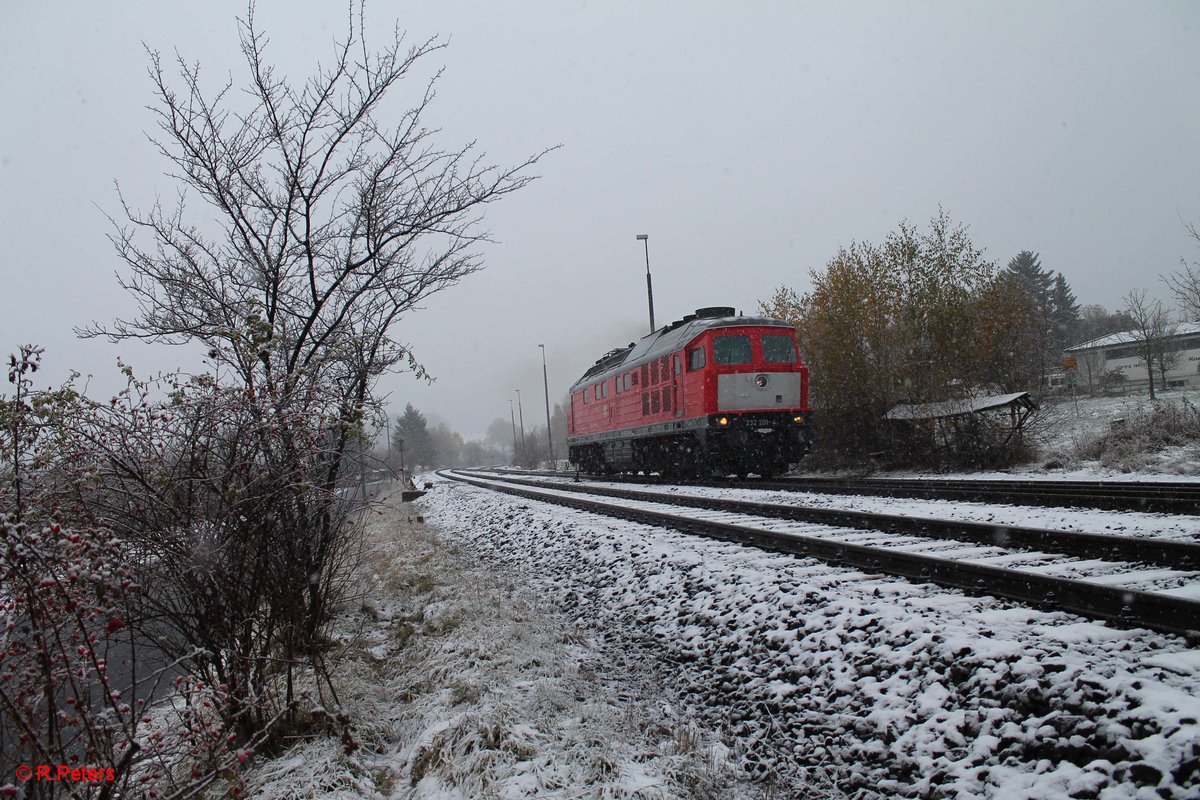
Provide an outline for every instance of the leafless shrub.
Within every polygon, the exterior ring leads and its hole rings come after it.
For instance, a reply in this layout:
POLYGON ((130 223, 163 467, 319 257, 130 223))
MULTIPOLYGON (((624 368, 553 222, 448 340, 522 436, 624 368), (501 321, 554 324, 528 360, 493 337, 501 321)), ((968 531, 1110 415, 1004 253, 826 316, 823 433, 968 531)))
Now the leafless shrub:
POLYGON ((65 423, 84 405, 74 391, 34 392, 29 379, 40 363, 40 351, 28 345, 10 359, 9 381, 17 387, 13 398, 0 398, 0 437, 5 445, 0 456, 0 671, 0 775, 26 784, 0 786, 0 793, 24 792, 27 796, 192 796, 218 778, 235 787, 237 770, 257 736, 227 738, 226 712, 233 699, 223 686, 190 681, 181 672, 195 648, 172 661, 147 630, 158 626, 147 614, 156 593, 172 594, 165 584, 149 583, 129 540, 94 522, 94 515, 69 498, 69 480, 79 475, 68 467, 67 431, 79 428, 65 423), (154 706, 169 698, 174 700, 170 725, 154 724, 167 718, 154 706))
MULTIPOLYGON (((341 499, 346 490, 336 473, 340 424, 318 392, 308 393, 308 405, 283 405, 205 380, 168 383, 155 387, 132 379, 128 388, 107 405, 80 400, 63 422, 70 444, 58 455, 56 503, 80 509, 91 523, 113 531, 126 543, 137 581, 148 589, 139 596, 139 632, 199 685, 219 686, 226 697, 218 710, 225 725, 244 743, 274 723, 299 723, 297 673, 323 675, 324 629, 343 583, 340 578, 354 543, 351 515, 357 506, 341 499)), ((321 679, 313 689, 319 693, 330 687, 321 679)))

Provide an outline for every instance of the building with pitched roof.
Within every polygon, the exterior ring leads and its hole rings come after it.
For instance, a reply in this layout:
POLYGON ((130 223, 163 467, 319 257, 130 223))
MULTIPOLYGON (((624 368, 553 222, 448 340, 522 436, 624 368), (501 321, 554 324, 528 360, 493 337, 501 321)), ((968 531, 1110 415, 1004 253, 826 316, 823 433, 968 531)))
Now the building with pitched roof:
MULTIPOLYGON (((1075 359, 1079 385, 1096 387, 1109 386, 1123 386, 1130 389, 1146 388, 1148 381, 1147 370, 1140 356, 1143 339, 1136 331, 1126 331, 1108 335, 1066 348, 1065 356, 1075 359)), ((1163 337, 1163 347, 1167 355, 1166 385, 1170 388, 1200 386, 1200 322, 1173 323, 1168 334, 1163 337)), ((1155 387, 1162 387, 1163 376, 1155 368, 1155 387)))

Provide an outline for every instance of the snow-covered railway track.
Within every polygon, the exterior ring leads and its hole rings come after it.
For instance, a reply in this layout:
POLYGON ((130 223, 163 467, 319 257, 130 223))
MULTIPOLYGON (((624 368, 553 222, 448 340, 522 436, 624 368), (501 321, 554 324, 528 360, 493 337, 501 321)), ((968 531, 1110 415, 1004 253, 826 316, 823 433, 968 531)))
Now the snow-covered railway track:
MULTIPOLYGON (((1137 481, 1115 480, 1089 481, 1066 480, 874 478, 793 477, 767 480, 736 481, 715 479, 686 480, 679 485, 709 487, 737 487, 774 491, 803 492, 983 502, 1187 514, 1200 512, 1200 481, 1137 481)), ((663 480, 657 476, 616 475, 605 477, 604 481, 640 484, 660 484, 663 480)), ((530 476, 560 476, 564 473, 500 469, 496 472, 530 476)))
POLYGON ((453 472, 444 476, 508 494, 745 544, 769 550, 805 556, 1046 607, 1152 629, 1195 636, 1200 631, 1200 544, 1189 541, 1048 530, 788 505, 658 493, 590 485, 552 484, 501 476, 453 472))

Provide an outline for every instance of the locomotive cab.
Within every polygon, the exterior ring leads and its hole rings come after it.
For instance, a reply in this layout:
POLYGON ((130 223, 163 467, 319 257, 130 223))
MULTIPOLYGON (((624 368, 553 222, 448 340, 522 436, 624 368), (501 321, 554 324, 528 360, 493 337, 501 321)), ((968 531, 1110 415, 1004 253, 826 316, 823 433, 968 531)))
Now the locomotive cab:
POLYGON ((704 373, 705 403, 709 423, 703 437, 706 463, 710 470, 722 473, 773 475, 784 471, 810 450, 812 437, 808 399, 808 371, 800 359, 793 329, 753 322, 715 328, 699 337, 690 347, 689 364, 695 371, 704 373))

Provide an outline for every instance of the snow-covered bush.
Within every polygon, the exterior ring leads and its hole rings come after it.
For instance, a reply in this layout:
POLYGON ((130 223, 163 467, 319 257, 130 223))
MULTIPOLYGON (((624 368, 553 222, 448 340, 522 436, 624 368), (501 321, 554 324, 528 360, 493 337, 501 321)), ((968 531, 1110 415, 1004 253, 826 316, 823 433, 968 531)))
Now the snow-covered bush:
POLYGON ((313 714, 302 699, 328 685, 323 671, 324 629, 339 588, 354 530, 349 516, 359 505, 341 497, 343 424, 319 390, 294 399, 261 396, 221 386, 211 379, 140 382, 128 371, 129 387, 107 403, 95 403, 67 387, 53 392, 33 392, 29 377, 40 361, 37 348, 25 348, 10 360, 10 379, 18 391, 0 402, 0 512, 4 521, 0 596, 6 627, 0 659, 5 723, 0 734, 0 759, 9 763, 110 765, 115 779, 133 776, 150 792, 164 781, 198 787, 220 774, 227 782, 252 750, 290 731, 331 726, 353 747, 348 718, 338 712, 313 714))
POLYGON ((1128 471, 1147 466, 1155 454, 1167 449, 1200 445, 1200 409, 1185 397, 1180 397, 1177 402, 1154 402, 1148 411, 1141 411, 1113 421, 1105 432, 1082 443, 1077 449, 1078 457, 1100 461, 1103 466, 1128 471))
POLYGON ((249 742, 272 725, 307 726, 311 717, 302 707, 300 681, 323 683, 324 628, 337 595, 356 528, 351 519, 359 504, 344 497, 342 420, 329 409, 337 400, 311 387, 300 397, 277 397, 222 386, 207 378, 146 384, 131 378, 128 388, 108 404, 82 402, 65 423, 71 445, 64 454, 60 503, 76 503, 91 520, 112 530, 132 549, 138 581, 147 588, 139 601, 154 630, 146 632, 164 654, 199 685, 222 687, 227 702, 219 706, 225 726, 242 742, 249 742))
POLYGON ((117 542, 105 530, 68 530, 55 523, 42 527, 15 522, 0 514, 0 721, 0 777, 11 779, 20 765, 63 765, 94 768, 105 773, 101 783, 124 782, 138 750, 134 740, 142 712, 131 669, 135 644, 128 622, 138 588, 117 542))

